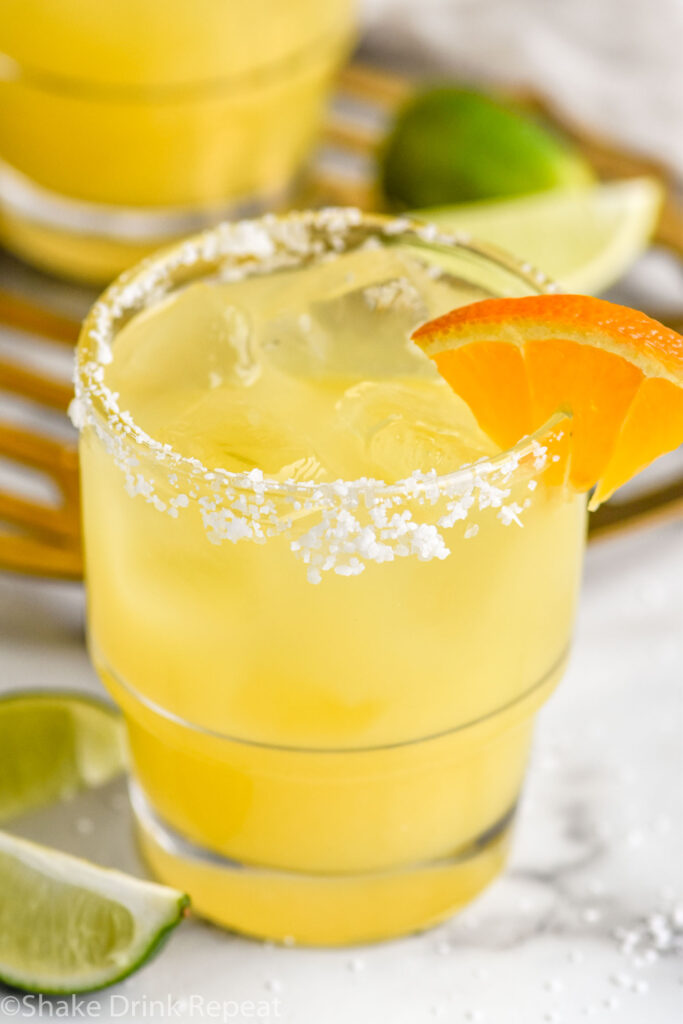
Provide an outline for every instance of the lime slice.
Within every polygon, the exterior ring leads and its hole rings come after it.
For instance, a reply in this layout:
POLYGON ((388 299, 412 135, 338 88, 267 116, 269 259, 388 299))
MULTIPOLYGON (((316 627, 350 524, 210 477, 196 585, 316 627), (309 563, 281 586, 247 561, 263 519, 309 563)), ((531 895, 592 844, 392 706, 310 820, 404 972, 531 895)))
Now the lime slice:
POLYGON ((493 243, 539 268, 569 291, 598 294, 619 278, 646 247, 655 226, 662 198, 662 190, 656 180, 644 177, 606 184, 552 191, 521 198, 484 202, 417 211, 415 216, 452 230, 466 231, 482 241, 493 243))
POLYGON ((125 766, 125 747, 122 720, 114 708, 100 700, 81 695, 45 691, 10 694, 0 698, 0 822, 72 795, 79 790, 103 784, 121 773, 125 766))
POLYGON ((512 104, 475 90, 456 86, 443 86, 420 91, 400 110, 380 155, 380 177, 383 191, 392 205, 406 208, 485 200, 496 197, 520 195, 563 186, 586 184, 594 180, 593 170, 581 154, 567 141, 512 104))
POLYGON ((125 978, 156 953, 169 933, 179 922, 189 901, 182 892, 120 873, 0 832, 0 981, 21 989, 51 994, 92 991, 125 978))

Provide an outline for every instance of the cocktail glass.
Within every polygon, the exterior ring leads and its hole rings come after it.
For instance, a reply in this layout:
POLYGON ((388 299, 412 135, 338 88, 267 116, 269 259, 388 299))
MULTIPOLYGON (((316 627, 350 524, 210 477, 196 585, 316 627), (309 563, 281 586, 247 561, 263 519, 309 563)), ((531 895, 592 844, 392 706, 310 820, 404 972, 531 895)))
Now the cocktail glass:
POLYGON ((264 474, 258 466, 232 472, 149 435, 108 382, 117 365, 117 346, 127 345, 140 410, 151 390, 168 402, 219 334, 205 319, 212 302, 231 308, 227 331, 238 331, 235 309, 260 320, 262 351, 279 361, 288 343, 287 387, 330 388, 347 374, 375 385, 404 380, 408 337, 415 324, 452 306, 491 296, 528 294, 551 287, 544 278, 492 249, 406 221, 335 209, 221 226, 152 258, 120 278, 91 310, 79 343, 74 418, 80 427, 90 651, 98 673, 126 716, 131 752, 131 794, 142 850, 157 876, 190 892, 196 911, 229 928, 282 941, 341 945, 397 935, 432 925, 472 899, 503 868, 529 752, 535 713, 556 685, 566 664, 583 552, 586 499, 566 486, 568 417, 560 416, 512 449, 441 474, 411 465, 411 443, 393 437, 392 453, 405 461, 406 476, 391 482, 367 475, 336 480, 264 474), (332 366, 327 341, 343 334, 342 364, 332 366), (171 344, 189 345, 188 364, 163 352, 171 344), (402 337, 389 360, 375 354, 398 331, 402 337), (267 288, 277 314, 247 298, 267 288), (351 258, 366 270, 365 281, 342 272, 351 258), (408 277, 384 265, 398 259, 408 277))

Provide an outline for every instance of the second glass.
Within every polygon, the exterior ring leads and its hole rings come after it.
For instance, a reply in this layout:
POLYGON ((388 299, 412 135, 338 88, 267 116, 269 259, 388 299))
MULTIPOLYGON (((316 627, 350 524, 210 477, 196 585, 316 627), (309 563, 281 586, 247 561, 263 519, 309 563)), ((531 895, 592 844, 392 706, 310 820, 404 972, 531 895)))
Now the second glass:
POLYGON ((151 250, 224 217, 252 213, 282 205, 289 197, 294 178, 311 149, 333 78, 351 48, 353 25, 353 0, 191 0, 123 0, 95 5, 87 0, 4 0, 0 8, 0 240, 18 254, 48 270, 103 284, 151 250))

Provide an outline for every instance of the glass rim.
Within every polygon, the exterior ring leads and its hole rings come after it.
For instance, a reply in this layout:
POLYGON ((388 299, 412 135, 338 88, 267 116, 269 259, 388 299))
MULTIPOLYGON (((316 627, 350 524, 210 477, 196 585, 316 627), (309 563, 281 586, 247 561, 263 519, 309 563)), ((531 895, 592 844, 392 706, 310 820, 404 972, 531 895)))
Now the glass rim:
POLYGON ((354 37, 348 19, 340 19, 336 25, 331 25, 323 32, 287 53, 251 69, 225 76, 163 82, 155 81, 130 83, 79 77, 48 69, 44 70, 0 49, 0 81, 22 83, 47 94, 67 96, 77 100, 97 98, 102 102, 141 104, 186 102, 196 97, 203 100, 208 96, 231 95, 249 82, 252 89, 266 86, 291 66, 295 66, 310 53, 319 53, 322 45, 354 37))
POLYGON ((161 250, 121 274, 93 305, 83 323, 76 350, 75 396, 69 412, 79 430, 92 425, 99 437, 166 465, 169 471, 203 479, 211 485, 222 482, 237 491, 256 492, 274 497, 286 495, 308 499, 328 495, 336 501, 354 491, 360 495, 370 490, 381 497, 404 496, 408 487, 413 494, 456 487, 464 481, 500 472, 511 459, 516 463, 569 415, 561 413, 507 449, 445 474, 418 471, 393 483, 369 477, 330 481, 281 481, 268 476, 258 469, 242 472, 205 466, 199 459, 181 454, 146 434, 118 404, 118 397, 104 383, 105 367, 111 362, 114 339, 127 319, 170 294, 174 286, 205 278, 220 270, 238 272, 237 277, 226 277, 226 282, 244 277, 273 261, 270 269, 274 271, 305 265, 306 260, 322 254, 340 255, 347 250, 343 242, 345 233, 365 227, 375 239, 412 242, 434 252, 461 252, 489 263, 517 278, 533 294, 557 292, 558 286, 542 272, 493 245, 473 239, 467 232, 445 231, 433 224, 420 222, 408 216, 365 213, 354 207, 330 207, 317 210, 303 210, 220 224, 161 250), (323 240, 329 246, 321 253, 311 247, 323 240))

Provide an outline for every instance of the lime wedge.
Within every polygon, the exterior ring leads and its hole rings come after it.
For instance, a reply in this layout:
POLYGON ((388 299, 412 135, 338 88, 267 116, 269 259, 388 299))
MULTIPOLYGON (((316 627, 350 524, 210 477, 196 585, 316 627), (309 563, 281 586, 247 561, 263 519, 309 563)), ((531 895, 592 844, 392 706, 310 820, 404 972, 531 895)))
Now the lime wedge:
POLYGON ((102 701, 82 695, 45 691, 12 693, 0 698, 0 822, 70 796, 82 789, 103 784, 121 773, 125 766, 125 746, 122 719, 114 708, 102 701))
POLYGON ((448 229, 466 231, 482 241, 493 243, 542 270, 569 292, 598 294, 614 282, 625 272, 647 245, 655 226, 663 193, 656 180, 644 177, 606 184, 555 190, 521 198, 481 202, 418 211, 413 215, 448 229))
POLYGON ((485 200, 500 197, 527 194, 551 188, 586 184, 595 180, 592 168, 571 143, 511 103, 473 89, 450 85, 427 88, 418 92, 400 109, 379 156, 380 184, 391 205, 406 208, 485 200))
POLYGON ((156 953, 169 933, 179 922, 189 901, 182 892, 122 874, 0 832, 0 981, 20 989, 51 994, 89 991, 107 986, 126 977, 156 953))

